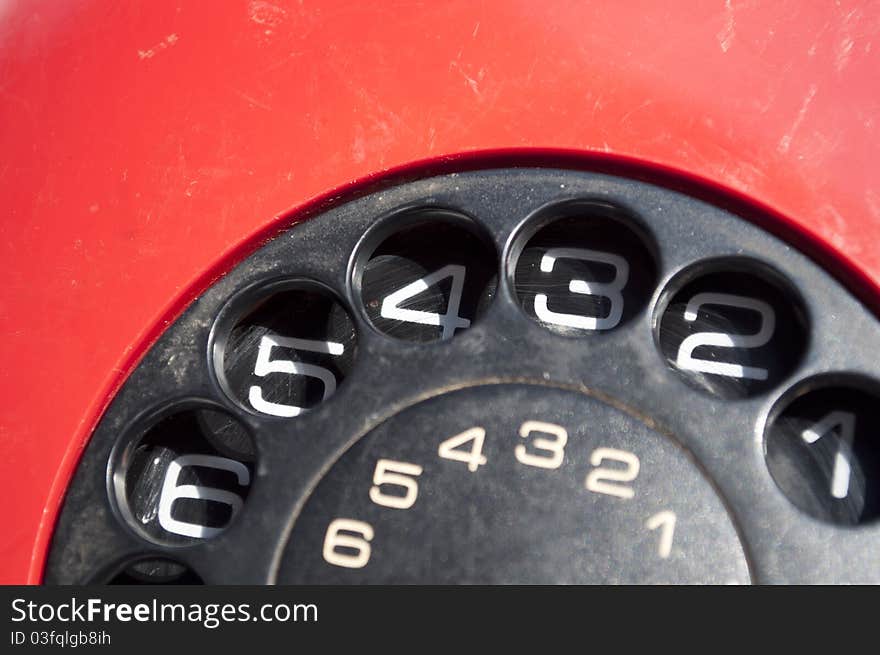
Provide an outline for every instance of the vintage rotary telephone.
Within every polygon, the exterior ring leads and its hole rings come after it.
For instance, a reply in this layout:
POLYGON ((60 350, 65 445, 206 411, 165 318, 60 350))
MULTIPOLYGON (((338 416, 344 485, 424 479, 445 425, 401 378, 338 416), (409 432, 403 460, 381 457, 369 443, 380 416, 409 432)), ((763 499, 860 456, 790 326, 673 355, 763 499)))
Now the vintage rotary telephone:
POLYGON ((870 2, 827 8, 695 4, 687 15, 671 16, 665 5, 570 3, 317 3, 278 2, 197 3, 10 5, 0 17, 0 84, 6 208, 2 295, 3 409, 0 424, 4 494, 0 576, 6 583, 676 583, 875 582, 880 580, 880 323, 880 193, 876 189, 879 23, 870 2))

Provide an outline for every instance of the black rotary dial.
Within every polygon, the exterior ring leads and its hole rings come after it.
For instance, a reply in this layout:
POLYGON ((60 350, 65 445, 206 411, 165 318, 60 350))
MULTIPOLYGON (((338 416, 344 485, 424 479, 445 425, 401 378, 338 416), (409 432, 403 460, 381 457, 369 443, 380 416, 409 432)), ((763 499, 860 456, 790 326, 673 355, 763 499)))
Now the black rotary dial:
POLYGON ((747 561, 733 522, 712 486, 682 447, 620 410, 582 394, 547 387, 503 384, 456 391, 415 405, 381 424, 352 448, 328 472, 302 510, 285 551, 278 581, 284 583, 418 583, 426 579, 445 584, 550 583, 748 583, 747 561))
POLYGON ((93 434, 67 492, 46 567, 47 583, 679 583, 880 582, 879 453, 880 326, 874 313, 823 267, 832 260, 803 254, 760 226, 770 219, 751 209, 746 218, 714 203, 640 181, 572 170, 515 168, 453 173, 384 187, 338 204, 278 235, 204 291, 148 352, 109 406, 93 434))

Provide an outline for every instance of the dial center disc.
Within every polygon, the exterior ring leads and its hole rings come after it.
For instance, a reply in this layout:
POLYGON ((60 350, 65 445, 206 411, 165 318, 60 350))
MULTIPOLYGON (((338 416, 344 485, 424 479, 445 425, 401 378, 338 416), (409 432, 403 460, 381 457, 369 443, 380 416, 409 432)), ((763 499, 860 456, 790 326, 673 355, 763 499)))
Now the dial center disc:
POLYGON ((733 521, 715 488, 684 448, 637 417, 585 393, 544 386, 517 383, 480 386, 448 393, 411 406, 379 425, 344 453, 326 473, 304 504, 294 526, 277 575, 279 583, 521 583, 750 583, 748 560, 733 521))

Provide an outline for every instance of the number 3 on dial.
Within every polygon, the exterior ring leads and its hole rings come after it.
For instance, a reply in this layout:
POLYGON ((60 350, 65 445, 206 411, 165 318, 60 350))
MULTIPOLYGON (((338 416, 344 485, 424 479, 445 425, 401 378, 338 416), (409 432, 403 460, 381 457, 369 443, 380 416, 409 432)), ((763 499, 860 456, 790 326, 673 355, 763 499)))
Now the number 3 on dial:
POLYGON ((533 433, 539 433, 552 436, 553 440, 541 437, 534 438, 532 444, 536 450, 550 454, 537 454, 529 453, 526 445, 522 444, 517 445, 515 449, 515 456, 518 461, 526 465, 549 469, 556 469, 562 464, 564 457, 564 449, 567 443, 568 437, 567 431, 561 426, 544 422, 531 420, 523 423, 519 431, 520 437, 526 439, 533 433))
POLYGON ((549 309, 547 294, 540 293, 535 296, 534 310, 537 317, 547 323, 586 330, 608 330, 617 326, 623 314, 624 301, 621 293, 629 278, 629 264, 625 259, 615 254, 600 251, 576 248, 551 248, 546 251, 540 262, 540 271, 547 273, 552 272, 558 259, 573 259, 604 264, 614 268, 614 277, 611 282, 603 283, 572 278, 569 283, 569 292, 576 294, 605 297, 610 301, 610 309, 607 317, 602 318, 555 312, 549 309))

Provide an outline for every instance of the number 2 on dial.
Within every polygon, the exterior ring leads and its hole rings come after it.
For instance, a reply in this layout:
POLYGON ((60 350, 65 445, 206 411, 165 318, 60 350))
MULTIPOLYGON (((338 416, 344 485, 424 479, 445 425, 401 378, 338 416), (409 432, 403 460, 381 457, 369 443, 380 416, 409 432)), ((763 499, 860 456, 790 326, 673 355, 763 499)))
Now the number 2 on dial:
POLYGON ((630 452, 612 448, 602 447, 593 451, 590 458, 590 463, 596 468, 589 473, 585 481, 585 488, 596 493, 614 496, 625 499, 632 499, 635 493, 632 487, 626 484, 635 480, 640 470, 640 461, 636 455, 630 452), (623 464, 625 468, 614 468, 602 467, 606 460, 623 464))
POLYGON ((772 307, 764 301, 754 298, 722 293, 707 293, 697 293, 687 304, 684 314, 685 321, 693 322, 697 320, 700 307, 704 305, 716 305, 749 310, 758 314, 761 320, 759 330, 753 334, 731 334, 723 332, 699 332, 686 337, 680 344, 676 359, 676 365, 681 369, 730 377, 760 380, 767 380, 768 370, 762 367, 746 366, 737 363, 717 361, 694 357, 693 352, 700 346, 712 346, 724 348, 756 348, 766 345, 772 337, 775 329, 776 315, 772 307))

